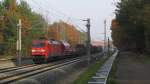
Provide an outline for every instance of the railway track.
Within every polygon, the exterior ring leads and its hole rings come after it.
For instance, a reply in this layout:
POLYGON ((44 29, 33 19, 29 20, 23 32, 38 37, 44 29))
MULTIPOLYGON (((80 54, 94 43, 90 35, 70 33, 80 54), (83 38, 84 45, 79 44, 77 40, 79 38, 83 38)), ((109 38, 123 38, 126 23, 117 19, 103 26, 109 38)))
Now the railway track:
POLYGON ((0 84, 6 84, 17 81, 21 79, 23 79, 37 74, 47 71, 55 69, 61 67, 75 63, 76 63, 82 60, 84 57, 76 57, 78 58, 67 59, 53 63, 46 64, 36 65, 32 65, 20 67, 16 68, 18 67, 4 69, 0 71, 0 84))
MULTIPOLYGON (((37 66, 36 67, 43 65, 48 65, 46 64, 29 64, 31 65, 26 65, 17 67, 13 67, 5 68, 0 69, 0 73, 9 72, 10 71, 22 69, 33 67, 37 66)), ((70 58, 57 61, 53 62, 48 63, 50 64, 57 63, 66 61, 67 60, 79 58, 80 57, 75 57, 77 58, 70 58)))
POLYGON ((33 65, 28 65, 17 67, 12 67, 8 68, 0 69, 0 73, 8 72, 11 71, 21 69, 30 67, 37 66, 36 64, 31 64, 33 65))

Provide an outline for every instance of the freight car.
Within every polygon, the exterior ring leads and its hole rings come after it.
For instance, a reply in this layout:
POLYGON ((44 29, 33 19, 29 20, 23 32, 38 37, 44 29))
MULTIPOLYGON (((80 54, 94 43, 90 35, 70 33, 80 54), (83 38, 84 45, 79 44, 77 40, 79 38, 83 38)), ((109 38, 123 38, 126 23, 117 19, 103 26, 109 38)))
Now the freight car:
MULTIPOLYGON (((85 45, 81 44, 77 44, 75 48, 77 52, 77 54, 81 55, 85 55, 86 53, 86 49, 87 49, 85 45)), ((103 47, 99 45, 95 45, 91 44, 90 46, 91 48, 89 49, 91 49, 90 53, 93 54, 98 53, 103 51, 103 47)))
POLYGON ((103 51, 103 47, 98 45, 92 45, 91 43, 91 54, 98 53, 103 51))
POLYGON ((85 55, 86 53, 86 49, 85 45, 81 44, 77 44, 75 47, 76 53, 78 55, 85 55))

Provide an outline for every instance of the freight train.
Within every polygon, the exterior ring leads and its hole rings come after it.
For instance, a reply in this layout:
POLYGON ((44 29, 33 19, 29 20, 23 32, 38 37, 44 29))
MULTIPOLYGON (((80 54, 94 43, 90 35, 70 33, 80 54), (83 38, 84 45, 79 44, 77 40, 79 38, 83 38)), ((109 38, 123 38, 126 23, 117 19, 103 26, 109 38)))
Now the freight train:
MULTIPOLYGON (((31 53, 34 63, 42 63, 47 62, 53 59, 59 58, 63 58, 76 56, 85 55, 86 53, 86 48, 85 46, 81 44, 77 44, 74 48, 72 47, 71 46, 69 43, 63 41, 47 40, 34 40, 32 43, 32 51, 31 53)), ((97 53, 102 51, 102 47, 100 46, 92 46, 91 44, 91 53, 97 53)))

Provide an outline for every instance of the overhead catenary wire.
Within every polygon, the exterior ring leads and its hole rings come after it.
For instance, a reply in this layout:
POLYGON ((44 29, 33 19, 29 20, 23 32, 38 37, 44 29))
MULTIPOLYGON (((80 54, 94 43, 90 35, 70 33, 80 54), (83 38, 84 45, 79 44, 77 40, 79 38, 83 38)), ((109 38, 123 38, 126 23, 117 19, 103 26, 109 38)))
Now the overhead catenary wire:
POLYGON ((45 1, 48 7, 49 5, 51 9, 53 8, 55 12, 65 16, 66 18, 71 19, 78 21, 82 22, 81 21, 81 19, 73 17, 71 17, 61 11, 56 8, 53 7, 52 4, 51 4, 47 1, 45 0, 45 1))
MULTIPOLYGON (((45 1, 47 5, 48 4, 50 10, 48 10, 40 5, 40 4, 43 4, 41 3, 39 4, 39 3, 36 2, 35 0, 32 0, 38 6, 38 8, 43 11, 45 11, 48 12, 50 14, 50 16, 52 16, 57 18, 59 17, 60 19, 59 20, 65 19, 64 18, 67 19, 68 21, 65 21, 65 22, 71 22, 71 23, 75 23, 75 25, 78 25, 77 27, 79 27, 79 25, 74 22, 72 20, 75 20, 75 21, 81 21, 81 19, 76 19, 76 18, 69 17, 69 16, 62 12, 55 9, 54 11, 53 8, 49 2, 45 1), (55 12, 55 15, 52 15, 55 12), (51 11, 50 11, 51 10, 51 11), (53 11, 52 10, 53 10, 53 11), (60 17, 61 17, 61 18, 60 17), (65 17, 66 17, 66 18, 65 17)), ((81 29, 83 31, 81 27, 79 29, 81 29)))
MULTIPOLYGON (((44 8, 42 3, 40 3, 40 4, 34 0, 31 0, 35 7, 40 11, 45 12, 40 14, 42 14, 42 16, 47 16, 45 17, 44 17, 46 21, 50 21, 54 18, 58 19, 59 20, 53 22, 58 22, 62 21, 66 23, 74 26, 78 32, 81 32, 79 33, 78 33, 80 37, 81 34, 80 33, 84 33, 85 34, 86 33, 85 29, 82 28, 85 28, 85 24, 81 24, 84 22, 80 19, 76 19, 78 18, 71 17, 64 13, 60 11, 55 8, 52 7, 50 3, 49 5, 49 2, 46 1, 46 4, 48 4, 47 7, 48 5, 49 9, 46 9, 44 5, 44 8), (49 16, 51 20, 48 20, 48 18, 49 16)), ((45 33, 48 32, 48 26, 44 26, 47 27, 45 33)))
POLYGON ((44 8, 39 4, 35 1, 33 0, 30 1, 34 2, 32 3, 36 5, 36 8, 40 9, 39 10, 47 13, 47 11, 50 15, 48 16, 51 16, 59 19, 60 20, 64 18, 61 16, 59 15, 61 14, 55 13, 44 8), (55 15, 52 15, 53 14, 55 15), (61 17, 62 18, 60 18, 60 17, 61 17), (59 18, 58 18, 58 17, 59 17, 59 18))
MULTIPOLYGON (((77 21, 81 21, 81 19, 78 18, 75 18, 75 17, 71 17, 56 8, 53 7, 52 4, 45 0, 44 2, 46 2, 46 3, 42 4, 42 2, 39 4, 46 5, 47 7, 49 7, 50 10, 51 10, 51 12, 53 11, 53 12, 55 12, 57 15, 62 16, 69 19, 73 19, 77 21)), ((41 6, 39 6, 43 8, 46 9, 45 5, 44 7, 41 6), (44 8, 45 7, 45 8, 44 8)), ((39 5, 38 3, 33 0, 33 1, 39 5)))

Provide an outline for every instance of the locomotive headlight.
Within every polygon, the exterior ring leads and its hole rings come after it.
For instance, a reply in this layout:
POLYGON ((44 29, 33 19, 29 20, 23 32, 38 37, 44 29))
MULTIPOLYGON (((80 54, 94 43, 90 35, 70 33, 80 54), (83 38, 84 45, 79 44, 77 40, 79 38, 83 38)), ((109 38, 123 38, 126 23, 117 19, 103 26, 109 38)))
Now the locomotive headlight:
POLYGON ((36 50, 32 50, 32 52, 36 52, 36 50))
POLYGON ((47 50, 41 49, 39 50, 32 50, 32 52, 45 52, 47 50))
POLYGON ((40 50, 40 52, 45 52, 47 50, 40 50))

